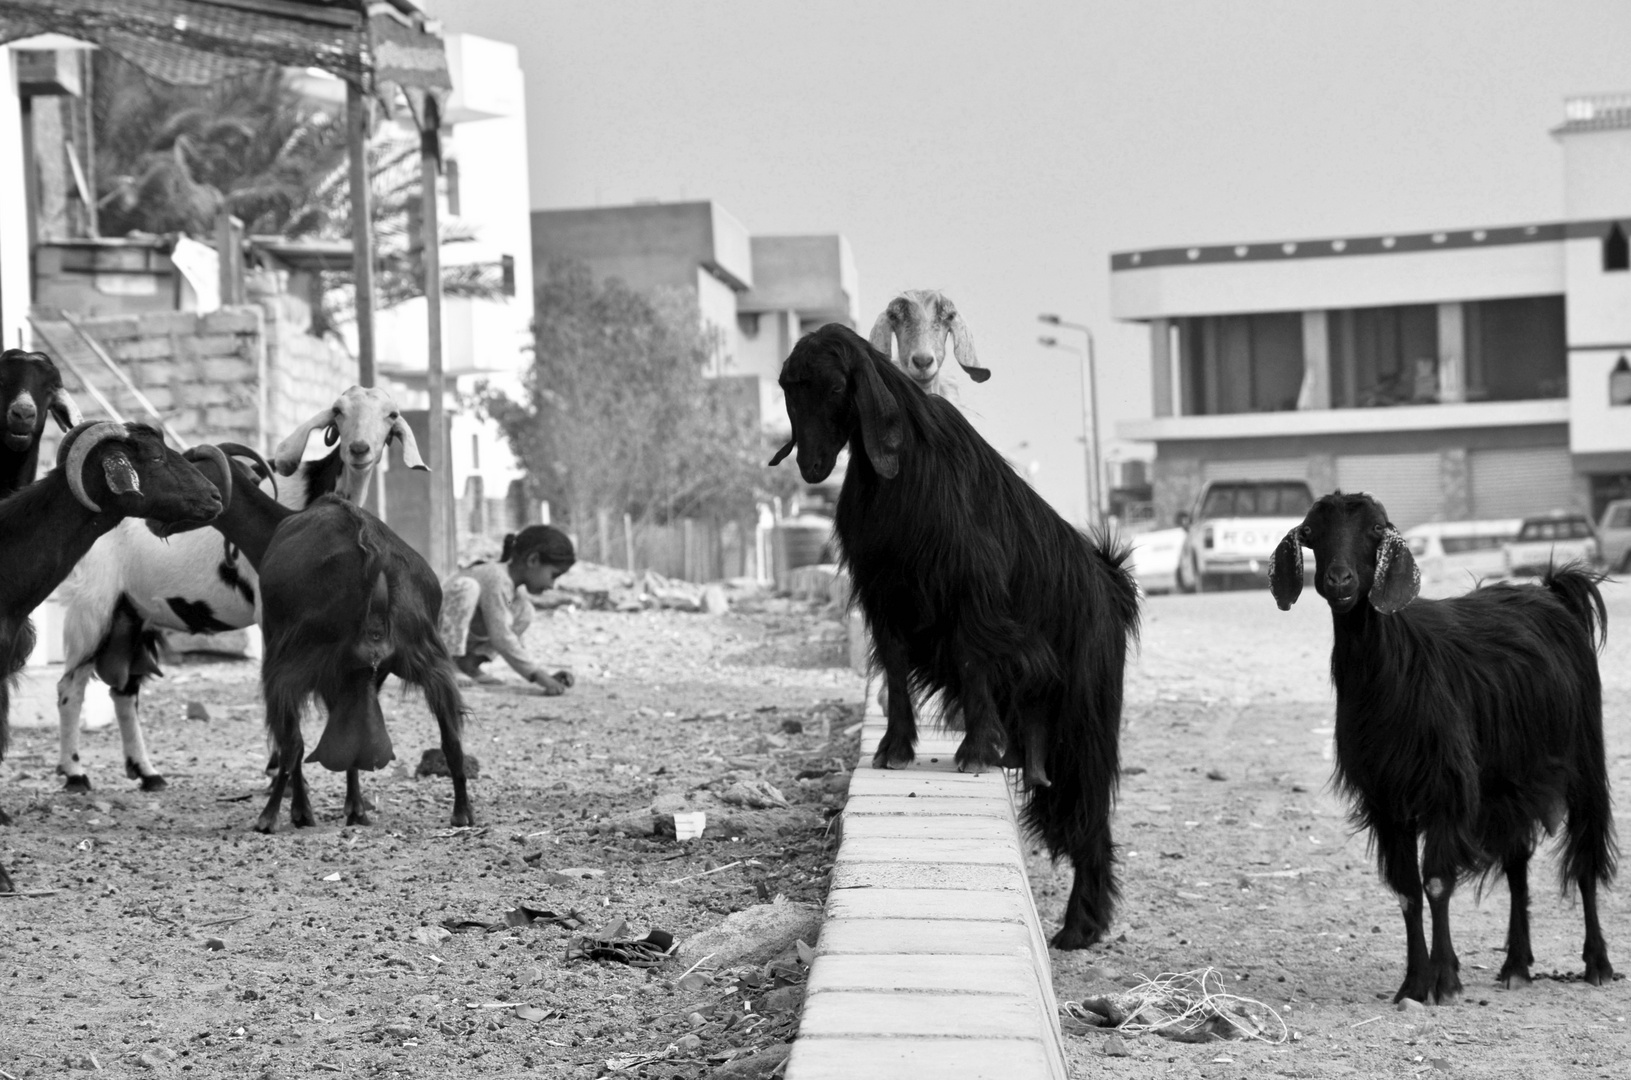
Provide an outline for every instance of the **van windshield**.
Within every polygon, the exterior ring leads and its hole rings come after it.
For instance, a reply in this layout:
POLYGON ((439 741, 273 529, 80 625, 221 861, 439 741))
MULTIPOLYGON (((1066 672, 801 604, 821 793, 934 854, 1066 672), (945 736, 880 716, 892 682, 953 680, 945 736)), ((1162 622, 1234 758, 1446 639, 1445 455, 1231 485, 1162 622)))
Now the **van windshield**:
POLYGON ((1312 504, 1312 496, 1307 484, 1298 482, 1266 482, 1215 485, 1209 490, 1201 510, 1201 517, 1208 518, 1273 516, 1278 517, 1291 517, 1304 515, 1312 504))

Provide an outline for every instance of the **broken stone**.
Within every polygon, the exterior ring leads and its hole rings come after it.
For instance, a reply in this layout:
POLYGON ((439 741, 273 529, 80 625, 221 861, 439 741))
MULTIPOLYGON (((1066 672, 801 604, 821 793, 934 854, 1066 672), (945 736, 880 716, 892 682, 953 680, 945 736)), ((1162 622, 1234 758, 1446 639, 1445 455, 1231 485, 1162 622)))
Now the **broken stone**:
POLYGON ((678 948, 676 955, 693 960, 712 955, 714 963, 722 967, 767 963, 802 939, 808 942, 817 941, 822 921, 821 908, 777 899, 773 902, 758 904, 727 916, 721 923, 686 940, 678 948))

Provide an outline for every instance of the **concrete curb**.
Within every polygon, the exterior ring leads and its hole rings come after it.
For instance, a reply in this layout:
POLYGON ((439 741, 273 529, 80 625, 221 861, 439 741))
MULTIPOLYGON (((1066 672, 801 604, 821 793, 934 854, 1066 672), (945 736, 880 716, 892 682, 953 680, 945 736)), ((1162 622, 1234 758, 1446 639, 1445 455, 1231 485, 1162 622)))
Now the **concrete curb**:
POLYGON ((1001 769, 976 776, 959 773, 952 758, 962 737, 922 722, 916 763, 905 770, 875 770, 869 762, 886 725, 870 684, 860 753, 842 820, 843 832, 799 1031, 787 1066, 786 1080, 1019 1080, 1067 1078, 1048 950, 1028 885, 1012 792, 1001 769))

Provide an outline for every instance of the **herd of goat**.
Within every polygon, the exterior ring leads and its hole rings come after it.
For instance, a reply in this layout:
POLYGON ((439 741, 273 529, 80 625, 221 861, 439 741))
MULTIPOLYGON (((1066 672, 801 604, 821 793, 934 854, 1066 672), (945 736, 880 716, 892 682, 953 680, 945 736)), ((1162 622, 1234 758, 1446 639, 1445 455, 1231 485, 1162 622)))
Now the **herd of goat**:
MULTIPOLYGON (((295 826, 315 823, 302 773, 301 711, 315 696, 328 719, 310 759, 347 774, 346 822, 368 823, 358 775, 393 757, 377 694, 387 674, 422 688, 437 721, 454 788, 453 824, 472 825, 460 737, 464 707, 437 626, 442 590, 427 562, 356 502, 391 439, 400 439, 408 464, 423 469, 411 432, 385 393, 355 387, 288 437, 268 461, 232 442, 176 453, 149 427, 83 421, 44 355, 7 350, 0 369, 0 757, 6 749, 9 686, 34 646, 28 614, 57 588, 65 610, 65 672, 58 687, 62 771, 69 791, 91 788, 77 749, 82 694, 92 672, 111 686, 129 776, 149 790, 165 786, 146 753, 137 710, 142 682, 157 671, 158 630, 215 631, 262 623, 262 685, 274 764, 270 798, 254 827, 272 832, 286 791, 295 826), (65 429, 55 469, 36 482, 39 442, 49 418, 65 429), (305 462, 307 440, 319 429, 332 453, 305 462)), ((769 464, 793 453, 805 482, 822 483, 849 450, 834 528, 884 681, 887 722, 873 765, 893 769, 913 762, 919 703, 938 698, 946 725, 963 732, 958 767, 1016 769, 1027 829, 1074 869, 1056 948, 1083 949, 1106 936, 1118 895, 1112 826, 1126 657, 1139 629, 1139 597, 1124 541, 1071 528, 973 428, 942 375, 948 344, 971 380, 986 381, 961 315, 942 292, 910 291, 893 298, 866 339, 837 323, 803 337, 780 373, 792 437, 769 464)), ((1555 567, 1537 584, 1486 584, 1454 599, 1422 600, 1410 551, 1370 494, 1324 495, 1277 549, 1269 584, 1285 610, 1310 580, 1333 614, 1336 782, 1372 839, 1383 880, 1398 894, 1407 932, 1406 976, 1395 998, 1451 1002, 1461 991, 1448 905, 1458 882, 1503 874, 1512 900, 1502 986, 1522 986, 1531 976, 1527 866, 1542 836, 1564 828, 1563 886, 1577 890, 1585 918, 1585 981, 1599 985, 1613 977, 1595 901, 1617 869, 1597 657, 1607 626, 1598 573, 1576 566, 1555 567), (1433 918, 1430 944, 1423 928, 1423 895, 1433 918)))

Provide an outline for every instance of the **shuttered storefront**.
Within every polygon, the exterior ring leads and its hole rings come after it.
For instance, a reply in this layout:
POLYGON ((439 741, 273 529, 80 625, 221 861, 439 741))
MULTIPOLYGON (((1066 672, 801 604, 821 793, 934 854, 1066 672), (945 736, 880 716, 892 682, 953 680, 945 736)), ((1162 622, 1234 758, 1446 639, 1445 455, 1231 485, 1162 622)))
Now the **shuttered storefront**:
POLYGON ((1393 524, 1401 530, 1443 517, 1444 500, 1442 491, 1440 455, 1436 453, 1414 454, 1341 455, 1336 458, 1337 485, 1344 493, 1368 492, 1384 505, 1393 524))
POLYGON ((1308 466, 1307 459, 1302 457, 1232 460, 1208 460, 1202 463, 1202 477, 1204 481, 1231 480, 1303 480, 1307 478, 1308 466))
POLYGON ((1574 500, 1574 478, 1572 462, 1567 447, 1477 450, 1468 454, 1473 516, 1480 518, 1500 518, 1519 517, 1572 507, 1574 500))

